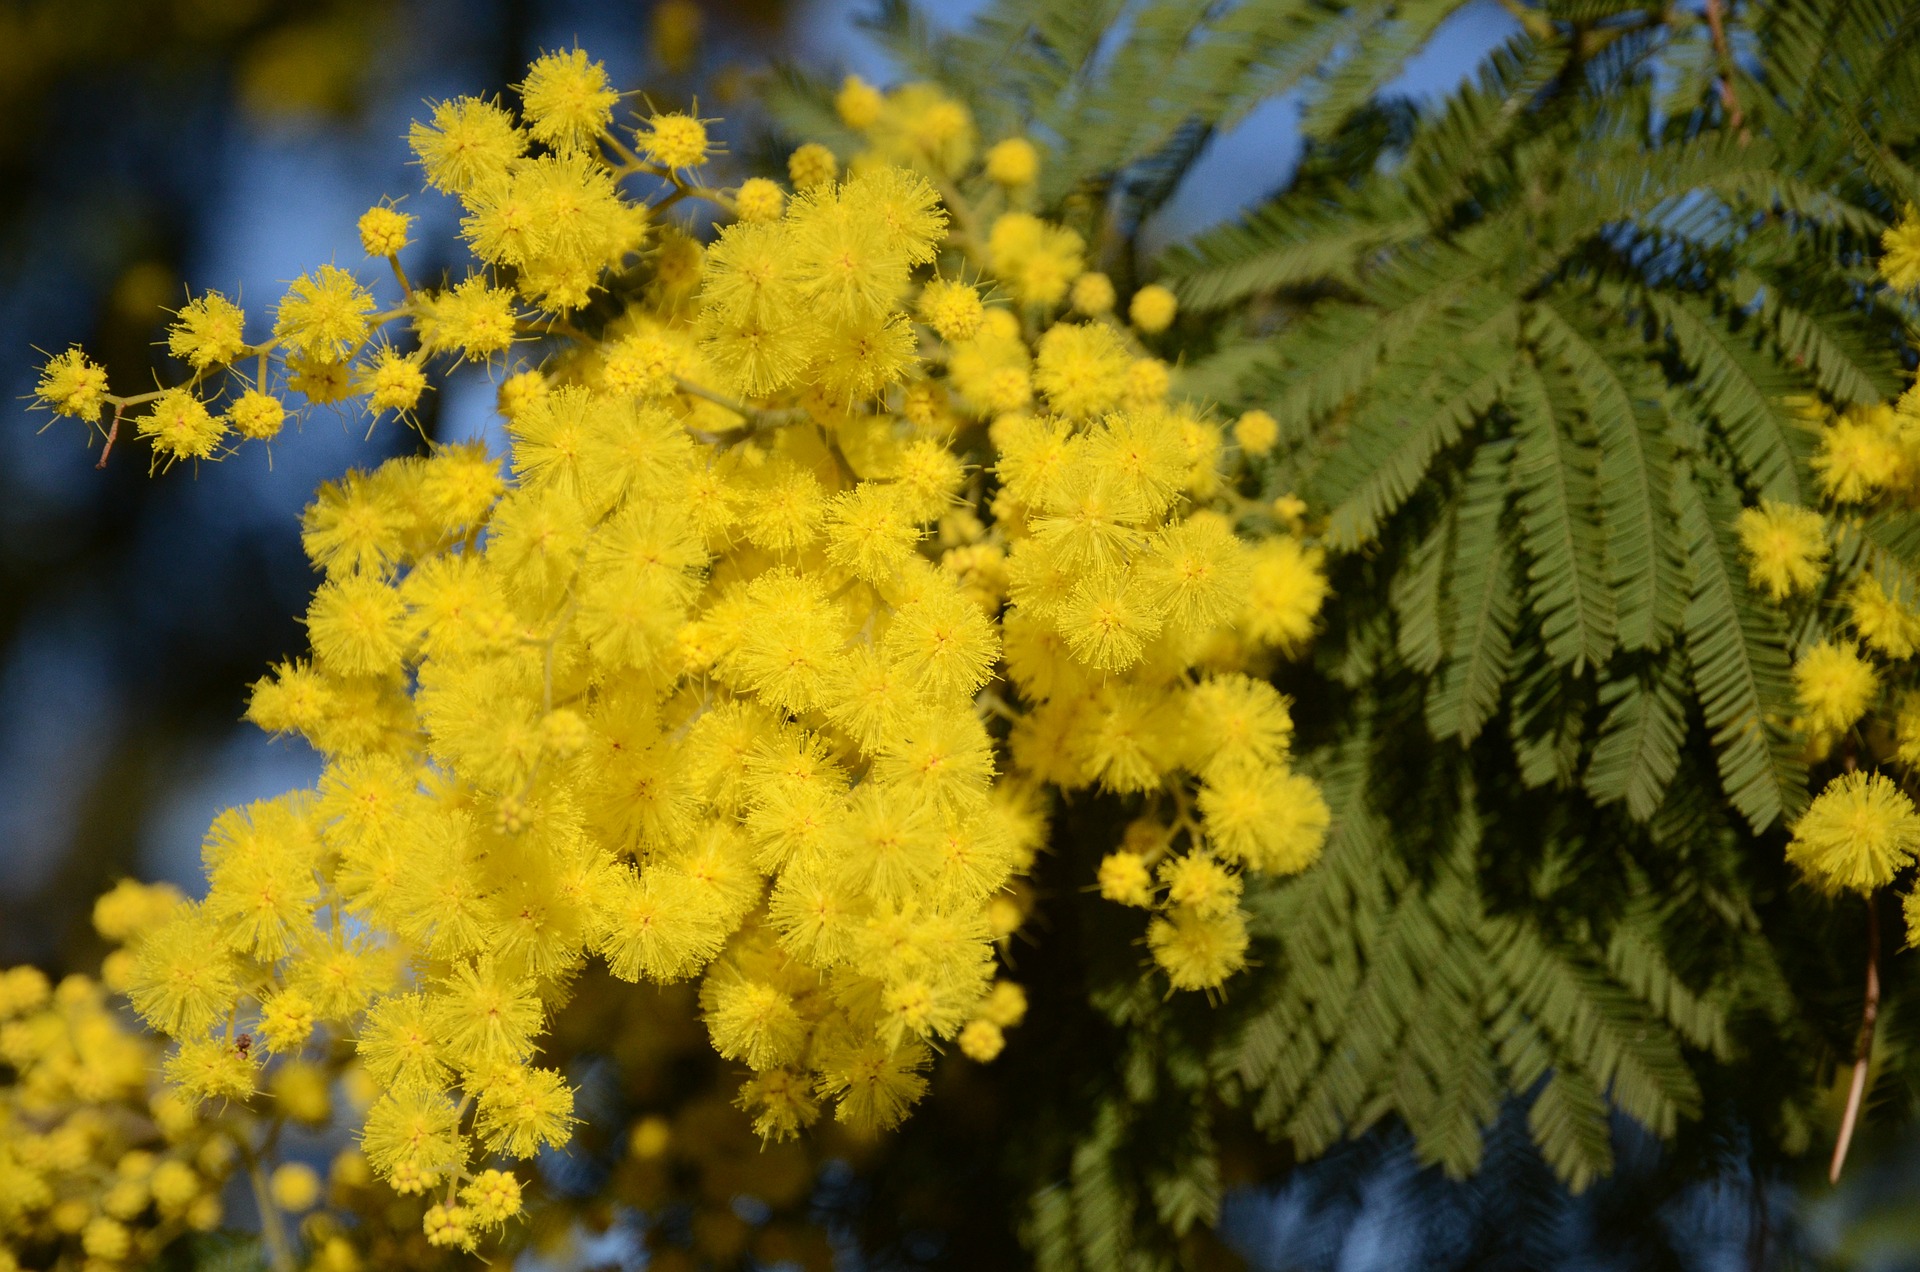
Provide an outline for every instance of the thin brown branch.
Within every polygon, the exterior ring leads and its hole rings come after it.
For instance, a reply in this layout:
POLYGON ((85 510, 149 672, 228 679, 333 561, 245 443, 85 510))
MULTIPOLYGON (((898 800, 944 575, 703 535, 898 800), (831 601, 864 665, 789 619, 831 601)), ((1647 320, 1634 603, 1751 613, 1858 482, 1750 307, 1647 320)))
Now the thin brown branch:
POLYGON ((115 403, 113 416, 100 457, 96 465, 96 470, 103 470, 107 467, 111 453, 117 439, 125 409, 125 403, 115 403))
POLYGON ((1843 1168, 1864 1100, 1880 998, 1879 972, 1880 937, 1877 899, 1868 895, 1868 951, 1865 996, 1861 1027, 1856 1042, 1856 1056, 1848 1098, 1829 1172, 1830 1183, 1837 1183, 1843 1168))
POLYGON ((1735 90, 1735 66, 1726 34, 1722 10, 1722 0, 1706 0, 1705 14, 1720 71, 1719 92, 1723 106, 1727 112, 1728 126, 1740 132, 1740 140, 1744 144, 1751 136, 1744 127, 1744 115, 1735 90))

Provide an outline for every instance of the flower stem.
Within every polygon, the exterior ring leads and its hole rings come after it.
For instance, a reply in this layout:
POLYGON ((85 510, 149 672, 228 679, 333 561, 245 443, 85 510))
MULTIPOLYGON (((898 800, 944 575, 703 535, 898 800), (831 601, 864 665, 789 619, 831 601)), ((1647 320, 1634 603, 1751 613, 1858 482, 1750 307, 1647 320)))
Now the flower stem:
POLYGON ((804 408, 764 409, 715 392, 681 377, 675 377, 677 389, 686 394, 713 403, 741 416, 747 421, 749 429, 769 429, 783 427, 808 419, 808 413, 804 408))
POLYGON ((1880 998, 1880 988, 1878 968, 1880 945, 1878 906, 1874 896, 1868 895, 1868 951, 1865 996, 1861 1027, 1856 1042, 1856 1056, 1849 1094, 1829 1172, 1830 1183, 1837 1183, 1846 1159, 1864 1099, 1880 998))
POLYGON ((267 1247, 272 1272, 294 1272, 295 1265, 280 1213, 272 1199, 266 1177, 259 1159, 243 1137, 236 1136, 235 1141, 246 1168, 253 1195, 259 1212, 263 1239, 267 1247))
POLYGON ((96 466, 96 470, 104 470, 107 466, 114 446, 117 440, 126 407, 124 403, 115 402, 111 424, 106 434, 105 442, 96 466))

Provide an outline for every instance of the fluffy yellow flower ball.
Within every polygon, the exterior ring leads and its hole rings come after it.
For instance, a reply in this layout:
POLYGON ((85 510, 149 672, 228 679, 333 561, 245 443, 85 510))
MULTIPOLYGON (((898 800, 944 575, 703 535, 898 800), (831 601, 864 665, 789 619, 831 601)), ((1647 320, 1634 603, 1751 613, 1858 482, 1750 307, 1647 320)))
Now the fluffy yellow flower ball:
POLYGON ((1270 645, 1289 655, 1304 647, 1313 632, 1315 621, 1328 592, 1321 550, 1290 537, 1276 537, 1262 541, 1254 548, 1249 606, 1242 620, 1242 630, 1256 641, 1270 645))
POLYGON ((277 397, 257 389, 249 389, 230 405, 224 417, 226 423, 238 436, 251 440, 271 440, 278 435, 284 426, 287 414, 284 404, 277 397))
POLYGON ((375 308, 375 300, 350 272, 329 264, 298 278, 278 305, 274 333, 291 348, 314 359, 336 360, 347 355, 364 342, 370 329, 369 318, 375 308))
POLYGON ((672 1137, 671 1127, 665 1118, 655 1115, 650 1115, 635 1122, 629 1137, 629 1150, 635 1158, 644 1161, 657 1159, 662 1156, 670 1145, 672 1137))
POLYGON ((964 1027, 958 1037, 958 1044, 963 1054, 978 1063, 989 1063, 1001 1053, 1005 1044, 1005 1035, 1000 1026, 987 1019, 975 1019, 964 1027))
POLYGON ((187 362, 197 371, 230 362, 247 348, 243 330, 245 319, 243 311, 220 293, 211 291, 190 302, 179 311, 169 331, 168 346, 170 354, 187 362))
POLYGON ((394 256, 408 244, 411 216, 386 205, 371 207, 359 220, 358 227, 364 251, 370 257, 394 256))
POLYGON ((682 169, 700 166, 706 162, 709 146, 709 139, 705 126, 701 121, 683 113, 666 113, 653 116, 648 130, 638 138, 644 153, 653 162, 670 169, 682 169))
POLYGON ((785 209, 786 195, 775 182, 766 178, 754 177, 743 182, 735 198, 736 213, 742 222, 753 224, 773 222, 779 219, 785 209))
POLYGON ((530 67, 526 78, 519 86, 530 131, 535 138, 564 153, 586 150, 610 125, 620 93, 611 87, 602 63, 591 61, 585 51, 576 49, 541 56, 530 67))
POLYGON ((427 386, 427 375, 418 355, 403 354, 389 345, 380 349, 361 372, 357 387, 369 396, 368 408, 375 413, 389 410, 410 411, 416 407, 427 386))
POLYGON ((55 356, 46 363, 35 389, 35 395, 41 403, 57 413, 91 421, 98 419, 107 394, 107 376, 104 368, 90 360, 81 349, 75 346, 55 356))
POLYGON ((1100 864, 1098 872, 1098 885, 1102 898, 1120 904, 1146 908, 1153 903, 1152 878, 1144 859, 1139 853, 1124 850, 1108 854, 1100 864))
POLYGON ((1920 211, 1909 205, 1898 222, 1882 233, 1881 240, 1883 255, 1879 263, 1879 271, 1890 287, 1901 290, 1911 290, 1920 286, 1920 211))
POLYGON ((1264 455, 1271 451, 1279 438, 1279 425, 1272 415, 1263 410, 1255 409, 1243 413, 1236 421, 1234 427, 1234 440, 1248 455, 1264 455))
POLYGON ((1004 187, 1020 187, 1031 185, 1038 176, 1040 159, 1037 148, 1025 138, 1016 137, 1003 140, 989 149, 985 156, 985 171, 990 180, 1004 187))
POLYGON ((166 390, 153 404, 148 413, 138 419, 136 425, 138 434, 151 440, 157 457, 169 463, 179 459, 206 459, 212 456, 226 432, 225 420, 211 414, 204 403, 188 388, 166 390))
POLYGON ((1767 500, 1759 507, 1742 510, 1737 522, 1738 537, 1749 559, 1750 580, 1777 602, 1814 586, 1821 576, 1828 550, 1823 518, 1817 510, 1767 500))
POLYGON ((1155 962, 1167 973, 1170 982, 1176 989, 1207 990, 1218 988, 1227 978, 1244 966, 1249 939, 1244 917, 1237 909, 1210 916, 1184 906, 1150 922, 1146 938, 1155 962))
POLYGON ((1847 503, 1866 501, 1886 489, 1900 469, 1902 458, 1891 432, 1892 408, 1883 411, 1852 411, 1823 428, 1819 449, 1812 462, 1823 493, 1836 502, 1847 503))
POLYGON ((865 131, 879 119, 884 107, 884 100, 879 90, 858 76, 849 74, 835 97, 836 112, 847 126, 858 131, 865 131))
POLYGON ((1910 798, 1889 779, 1877 773, 1852 772, 1837 778, 1820 793, 1793 829, 1793 837, 1787 847, 1787 859, 1804 872, 1815 885, 1828 892, 1848 890, 1866 894, 1890 882, 1901 868, 1909 864, 1920 841, 1920 819, 1910 798))
POLYGON ((408 142, 424 169, 429 187, 460 196, 487 179, 505 176, 509 165, 526 151, 528 138, 507 110, 495 103, 472 97, 464 97, 437 104, 430 122, 415 121, 409 129, 408 142))
POLYGON ((1879 579, 1867 575, 1857 581, 1848 596, 1850 615, 1855 629, 1870 648, 1892 659, 1907 659, 1920 648, 1920 617, 1895 594, 1888 592, 1879 579))
POLYGON ((317 1173, 305 1163, 291 1162, 277 1167, 270 1176, 269 1189, 274 1204, 281 1209, 296 1214, 309 1210, 320 1200, 321 1182, 317 1173))
POLYGON ((788 162, 789 177, 796 190, 807 190, 833 181, 838 173, 838 162, 832 151, 822 144, 808 142, 793 150, 788 162))
POLYGON ((946 341, 970 340, 980 329, 985 311, 977 288, 957 281, 936 279, 930 282, 923 288, 919 308, 922 319, 946 341))
POLYGON ((1075 312, 1087 317, 1100 317, 1111 313, 1117 300, 1115 288, 1109 277, 1102 272, 1087 272, 1075 279, 1070 292, 1070 305, 1075 312))
POLYGON ((1171 290, 1159 284, 1149 284, 1135 293, 1129 305, 1129 319, 1136 328, 1147 334, 1156 334, 1164 331, 1172 324, 1177 312, 1177 299, 1171 290))
POLYGON ((1837 734, 1851 727, 1871 706, 1880 685, 1872 664, 1851 647, 1823 641, 1807 650, 1795 665, 1793 671, 1797 696, 1808 728, 1816 733, 1837 734))

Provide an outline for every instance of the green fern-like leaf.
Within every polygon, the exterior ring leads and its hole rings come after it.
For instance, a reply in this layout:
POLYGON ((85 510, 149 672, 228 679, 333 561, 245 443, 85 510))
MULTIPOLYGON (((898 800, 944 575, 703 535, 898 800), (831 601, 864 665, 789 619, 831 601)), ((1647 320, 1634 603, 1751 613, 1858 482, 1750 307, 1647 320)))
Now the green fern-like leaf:
POLYGON ((1602 518, 1606 531, 1607 577, 1613 593, 1617 640, 1623 649, 1644 650, 1662 645, 1678 625, 1686 599, 1684 555, 1671 535, 1672 448, 1654 415, 1654 395, 1644 387, 1632 387, 1645 373, 1639 361, 1627 361, 1576 320, 1569 320, 1554 303, 1543 302, 1529 309, 1528 333, 1545 355, 1556 360, 1577 385, 1601 455, 1597 474, 1602 518))
POLYGON ((1572 386, 1564 380, 1551 384, 1530 364, 1524 364, 1509 398, 1516 420, 1514 475, 1528 559, 1530 594, 1548 654, 1559 664, 1577 669, 1603 664, 1611 653, 1614 630, 1613 596, 1605 585, 1606 545, 1597 511, 1597 493, 1594 486, 1595 456, 1576 431, 1572 386))
POLYGON ((1464 288, 1472 263, 1455 253, 1446 259, 1450 269, 1437 269, 1423 281, 1425 285, 1380 310, 1345 304, 1324 306, 1290 335, 1286 363, 1275 366, 1270 356, 1241 380, 1241 387, 1270 394, 1271 410, 1284 428, 1299 429, 1321 420, 1371 384, 1387 351, 1422 343, 1431 324, 1458 335, 1457 324, 1442 322, 1464 288))
POLYGON ((1442 628, 1442 591, 1447 562, 1453 546, 1454 515, 1450 508, 1414 549, 1394 581, 1390 597, 1396 620, 1396 650, 1408 666, 1421 673, 1432 673, 1445 654, 1445 634, 1442 628))
POLYGON ((1729 799, 1757 832, 1796 812, 1805 790, 1805 770, 1779 731, 1792 709, 1786 642, 1772 611, 1751 595, 1732 529, 1736 507, 1724 491, 1704 492, 1696 482, 1682 482, 1681 531, 1688 540, 1694 568, 1694 591, 1685 618, 1686 645, 1694 685, 1713 738, 1723 786, 1729 799))
POLYGON ((1432 683, 1426 703, 1427 722, 1434 735, 1471 741, 1498 706, 1512 656, 1511 638, 1520 605, 1513 584, 1513 562, 1503 523, 1513 445, 1506 439, 1481 444, 1468 471, 1458 512, 1449 590, 1447 659, 1432 683))
POLYGON ((1405 158, 1396 175, 1408 199, 1432 225, 1444 223, 1461 200, 1467 197, 1485 159, 1527 124, 1529 106, 1564 67, 1569 48, 1559 39, 1540 40, 1523 31, 1493 52, 1476 81, 1455 95, 1438 115, 1424 122, 1408 146, 1405 158))
POLYGON ((1600 689, 1600 700, 1607 713, 1585 775, 1586 789, 1600 805, 1624 800, 1630 815, 1637 821, 1649 820, 1659 808, 1678 766, 1680 749, 1686 734, 1684 694, 1686 686, 1675 659, 1662 658, 1644 673, 1608 680, 1600 689))
POLYGON ((1770 294, 1763 299, 1762 317, 1771 329, 1783 356, 1795 365, 1806 369, 1824 393, 1842 403, 1876 403, 1898 395, 1900 380, 1891 358, 1882 353, 1867 353, 1867 341, 1856 337, 1849 328, 1854 316, 1845 310, 1824 313, 1798 307, 1770 294))
POLYGON ((1662 326, 1670 332, 1680 356, 1695 373, 1694 386, 1711 418, 1724 430, 1735 456, 1766 497, 1798 503, 1809 497, 1805 466, 1812 447, 1806 431, 1780 403, 1801 386, 1752 351, 1747 340, 1732 333, 1700 302, 1690 298, 1650 293, 1647 300, 1662 326))
POLYGON ((1498 309, 1471 328, 1457 358, 1421 377, 1407 392, 1384 389, 1369 401, 1346 439, 1316 479, 1312 490, 1318 500, 1331 505, 1326 538, 1337 547, 1350 548, 1373 538, 1385 518, 1405 503, 1438 453, 1454 444, 1496 401, 1514 373, 1512 308, 1498 309))
POLYGON ((1252 296, 1288 287, 1329 282, 1352 284, 1356 263, 1377 246, 1411 238, 1427 228, 1424 217, 1410 216, 1385 223, 1344 206, 1315 207, 1302 201, 1270 205, 1245 222, 1223 226, 1170 254, 1163 264, 1185 306, 1201 312, 1220 309, 1252 296))
POLYGON ((1514 676, 1509 691, 1508 729, 1520 780, 1527 788, 1570 786, 1578 775, 1585 742, 1585 713, 1581 704, 1584 679, 1560 668, 1535 645, 1519 673, 1514 676))
POLYGON ((1892 598, 1909 607, 1920 607, 1920 515, 1905 509, 1884 509, 1862 517, 1837 521, 1834 527, 1836 565, 1843 571, 1866 570, 1892 598))
POLYGON ((1613 1162, 1607 1105, 1592 1081, 1573 1067, 1556 1069, 1540 1089, 1529 1110, 1528 1125, 1545 1159, 1572 1192, 1580 1192, 1611 1171, 1613 1162))
POLYGON ((1302 116, 1301 128, 1309 136, 1325 135, 1372 98, 1394 76, 1452 12, 1461 7, 1461 0, 1407 0, 1397 5, 1381 3, 1354 6, 1355 19, 1372 25, 1391 12, 1391 20, 1343 57, 1302 116))
POLYGON ((1076 1266, 1096 1272, 1125 1268, 1134 1215, 1132 1199, 1116 1172, 1117 1162, 1124 1150, 1125 1113, 1118 1100, 1110 1099, 1099 1105, 1089 1136, 1074 1148, 1070 1168, 1070 1190, 1076 1266))
POLYGON ((1698 1113, 1699 1088, 1669 1032, 1652 1024, 1641 1003, 1604 973, 1555 949, 1525 925, 1511 924, 1494 958, 1516 999, 1556 1045, 1579 1066, 1620 1109, 1663 1137, 1671 1136, 1680 1117, 1698 1113))
POLYGON ((1606 964, 1612 975, 1669 1023, 1689 1045, 1706 1050, 1722 1060, 1732 1057, 1725 1013, 1719 1003, 1690 989, 1673 971, 1662 948, 1659 913, 1654 903, 1642 896, 1614 927, 1606 949, 1606 964))

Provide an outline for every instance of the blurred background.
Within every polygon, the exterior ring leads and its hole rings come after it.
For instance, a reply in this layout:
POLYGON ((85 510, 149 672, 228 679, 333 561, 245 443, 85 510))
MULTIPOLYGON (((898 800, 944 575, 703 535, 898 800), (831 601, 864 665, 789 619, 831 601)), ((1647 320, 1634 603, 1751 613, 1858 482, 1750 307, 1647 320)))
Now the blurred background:
MULTIPOLYGON (((305 645, 300 624, 312 582, 298 543, 298 515, 318 482, 421 444, 391 421, 368 439, 361 424, 320 408, 272 448, 150 480, 142 447, 125 446, 101 472, 80 425, 25 410, 39 361, 75 341, 106 362, 119 392, 155 382, 165 310, 210 287, 242 300, 260 326, 287 281, 319 262, 362 263, 354 219, 386 194, 420 217, 417 278, 453 264, 456 246, 446 203, 420 194, 403 135, 425 99, 499 91, 540 51, 577 43, 664 109, 698 102, 743 159, 754 151, 753 77, 786 60, 832 78, 849 69, 883 84, 896 77, 857 23, 866 0, 720 0, 699 4, 617 0, 0 0, 0 577, 0 966, 29 960, 55 972, 86 967, 97 954, 87 917, 94 896, 124 874, 198 889, 200 837, 219 809, 312 782, 319 761, 297 738, 271 741, 240 720, 250 682, 305 645)), ((1575 1204, 1522 1162, 1480 1186, 1450 1185, 1416 1169, 1408 1146, 1389 1133, 1370 1137, 1317 1165, 1233 1194, 1223 1230, 1237 1252, 1257 1268, 1399 1268, 1416 1249, 1475 1266, 1647 1267, 1672 1262, 1603 1234, 1657 1228, 1690 1268, 1772 1268, 1789 1248, 1843 1252, 1851 1267, 1908 1267, 1920 1154, 1862 1163, 1850 1192, 1812 1207, 1751 1171, 1738 1143, 1725 1144, 1725 1169, 1683 1189, 1654 1187, 1663 1167, 1656 1147, 1621 1152, 1622 1178, 1575 1204), (1528 1206, 1554 1213, 1555 1251, 1475 1246, 1528 1206)), ((1146 234, 1163 245, 1231 216, 1287 180, 1299 152, 1293 99, 1280 98, 1219 138, 1146 234)), ((1464 5, 1389 90, 1429 100, 1450 90, 1517 26, 1506 7, 1490 0, 1464 5)), ((419 422, 428 435, 448 440, 487 435, 495 393, 484 369, 468 369, 430 395, 419 422)), ((964 23, 982 0, 931 0, 920 7, 936 26, 964 23)))

